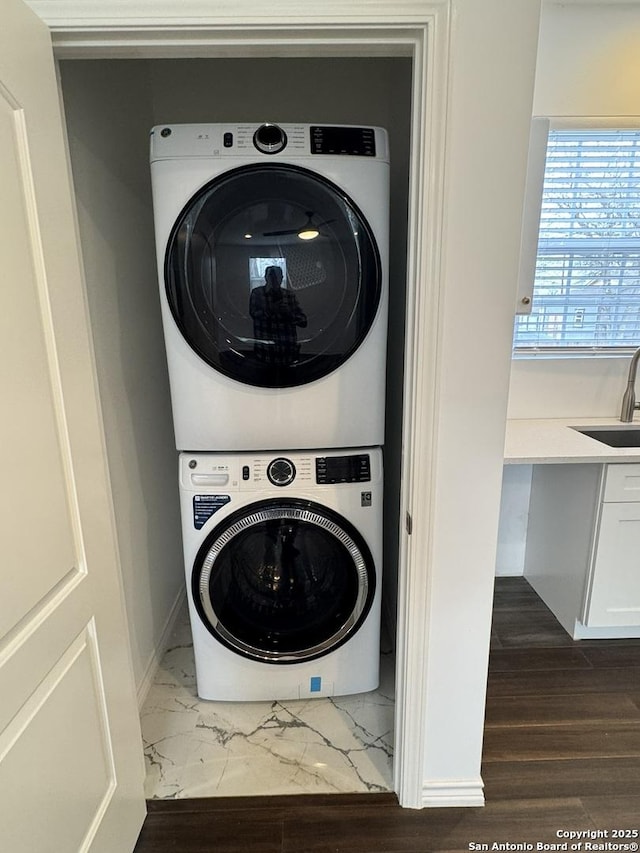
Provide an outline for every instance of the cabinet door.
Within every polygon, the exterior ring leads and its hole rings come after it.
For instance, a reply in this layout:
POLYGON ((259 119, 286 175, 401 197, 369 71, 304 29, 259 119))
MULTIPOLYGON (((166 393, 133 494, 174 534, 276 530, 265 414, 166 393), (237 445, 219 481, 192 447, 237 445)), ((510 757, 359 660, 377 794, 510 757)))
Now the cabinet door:
POLYGON ((589 627, 624 626, 640 625, 640 502, 603 504, 592 569, 589 593, 587 599, 585 625, 589 627))

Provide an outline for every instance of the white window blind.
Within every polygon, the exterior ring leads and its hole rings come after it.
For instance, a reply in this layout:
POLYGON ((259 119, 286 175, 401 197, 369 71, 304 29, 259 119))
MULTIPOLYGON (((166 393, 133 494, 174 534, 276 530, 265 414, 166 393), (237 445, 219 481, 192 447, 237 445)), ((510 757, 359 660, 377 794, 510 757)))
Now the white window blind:
POLYGON ((547 152, 532 309, 530 315, 516 317, 514 347, 518 352, 535 351, 607 350, 640 346, 640 130, 550 130, 547 152))

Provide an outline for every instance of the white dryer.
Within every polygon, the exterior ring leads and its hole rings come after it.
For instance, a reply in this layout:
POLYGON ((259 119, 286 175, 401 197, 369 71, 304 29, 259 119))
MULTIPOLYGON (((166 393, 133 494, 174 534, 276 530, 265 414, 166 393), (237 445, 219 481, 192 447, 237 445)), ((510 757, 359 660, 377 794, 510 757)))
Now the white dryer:
POLYGON ((187 590, 194 647, 198 695, 204 699, 234 701, 310 698, 366 692, 378 687, 379 669, 383 489, 381 448, 305 453, 180 454, 180 487, 187 590))
POLYGON ((369 446, 383 444, 388 284, 389 163, 387 134, 382 128, 294 124, 159 125, 151 131, 151 168, 159 280, 177 449, 182 450, 227 450, 369 446))

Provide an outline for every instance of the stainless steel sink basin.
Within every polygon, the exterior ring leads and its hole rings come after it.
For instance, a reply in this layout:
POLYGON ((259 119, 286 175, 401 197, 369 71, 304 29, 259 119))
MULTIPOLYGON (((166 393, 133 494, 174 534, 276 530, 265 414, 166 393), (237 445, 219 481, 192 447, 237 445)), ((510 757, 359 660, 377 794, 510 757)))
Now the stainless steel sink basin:
POLYGON ((634 447, 640 447, 640 426, 621 426, 619 427, 614 426, 596 427, 572 427, 577 431, 583 434, 611 447, 625 448, 634 447))

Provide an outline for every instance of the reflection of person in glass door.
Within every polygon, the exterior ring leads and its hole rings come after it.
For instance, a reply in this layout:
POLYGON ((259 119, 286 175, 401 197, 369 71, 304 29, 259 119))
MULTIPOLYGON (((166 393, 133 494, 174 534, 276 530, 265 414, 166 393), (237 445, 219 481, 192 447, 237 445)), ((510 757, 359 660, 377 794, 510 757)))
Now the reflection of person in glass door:
POLYGON ((282 286, 283 273, 279 266, 268 266, 265 271, 265 285, 256 288, 251 292, 249 309, 254 325, 254 351, 257 358, 266 363, 280 365, 290 365, 298 359, 299 345, 297 339, 297 327, 305 328, 307 324, 307 318, 301 309, 294 294, 282 286))

